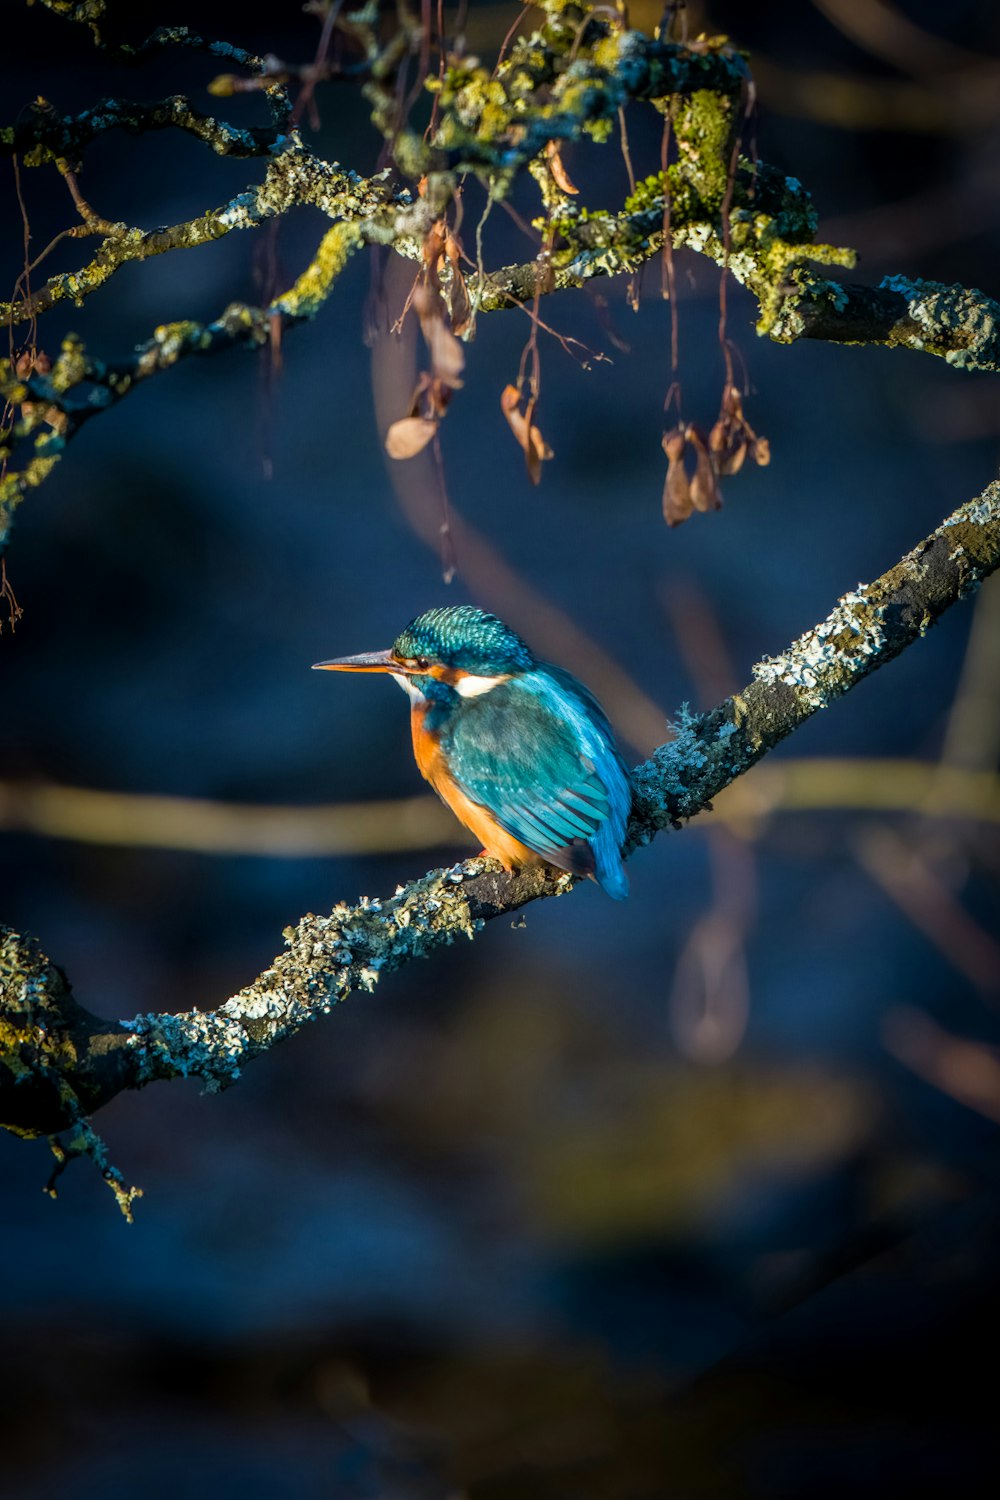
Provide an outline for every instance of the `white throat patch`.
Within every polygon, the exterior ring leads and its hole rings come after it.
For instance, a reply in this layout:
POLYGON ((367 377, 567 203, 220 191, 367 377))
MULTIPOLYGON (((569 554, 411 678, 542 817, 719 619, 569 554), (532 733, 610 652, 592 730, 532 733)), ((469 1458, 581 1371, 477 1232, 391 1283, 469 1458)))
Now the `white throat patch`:
POLYGON ((472 674, 459 678, 455 685, 456 691, 463 697, 472 698, 489 692, 508 679, 505 675, 493 676, 483 676, 472 674))
MULTIPOLYGON (((472 674, 459 678, 454 685, 455 689, 463 698, 473 698, 492 691, 495 687, 508 680, 505 675, 489 676, 472 674)), ((408 675, 392 672, 391 676, 413 703, 426 702, 426 697, 408 675)))

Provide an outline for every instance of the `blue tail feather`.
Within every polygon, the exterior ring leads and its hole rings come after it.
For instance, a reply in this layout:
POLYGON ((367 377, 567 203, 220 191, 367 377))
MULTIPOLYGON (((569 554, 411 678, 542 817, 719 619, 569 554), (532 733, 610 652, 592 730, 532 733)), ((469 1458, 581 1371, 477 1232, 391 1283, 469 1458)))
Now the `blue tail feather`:
POLYGON ((625 899, 629 893, 629 878, 619 854, 615 851, 607 853, 603 850, 598 854, 595 871, 595 877, 606 894, 616 900, 625 899))

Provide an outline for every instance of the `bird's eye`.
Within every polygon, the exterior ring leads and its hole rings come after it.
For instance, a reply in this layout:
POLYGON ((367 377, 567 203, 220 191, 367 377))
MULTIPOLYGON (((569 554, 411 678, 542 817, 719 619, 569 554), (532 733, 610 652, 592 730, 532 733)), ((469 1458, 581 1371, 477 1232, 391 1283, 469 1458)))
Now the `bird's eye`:
POLYGON ((429 659, 425 657, 418 657, 414 659, 414 664, 417 669, 424 672, 430 665, 429 659))

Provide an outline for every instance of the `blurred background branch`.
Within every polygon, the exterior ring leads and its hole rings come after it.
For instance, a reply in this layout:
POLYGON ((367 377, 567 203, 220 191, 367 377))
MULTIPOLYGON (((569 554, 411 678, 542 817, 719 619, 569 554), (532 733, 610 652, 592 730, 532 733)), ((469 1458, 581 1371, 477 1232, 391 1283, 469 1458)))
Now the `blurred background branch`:
MULTIPOLYGON (((268 806, 7 780, 0 783, 0 830, 97 845, 170 849, 202 854, 296 858, 396 852, 461 845, 468 837, 440 801, 431 795, 342 804, 268 806)), ((719 793, 709 819, 750 837, 776 814, 814 812, 918 813, 928 817, 1000 824, 1000 777, 991 772, 941 768, 941 764, 914 760, 813 758, 761 765, 750 782, 739 782, 719 793)))

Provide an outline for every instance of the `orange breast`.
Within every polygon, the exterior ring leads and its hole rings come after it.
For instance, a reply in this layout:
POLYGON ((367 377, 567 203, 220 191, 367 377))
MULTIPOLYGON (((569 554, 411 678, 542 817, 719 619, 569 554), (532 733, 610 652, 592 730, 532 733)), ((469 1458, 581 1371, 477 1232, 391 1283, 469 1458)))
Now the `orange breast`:
POLYGON ((446 804, 481 843, 485 852, 500 860, 506 870, 514 870, 526 864, 543 862, 540 856, 504 830, 489 810, 471 800, 450 775, 437 737, 425 728, 426 706, 414 703, 411 714, 411 727, 415 759, 422 776, 428 781, 446 804))
POLYGON ((419 770, 424 779, 435 785, 435 769, 441 758, 439 738, 426 728, 427 705, 419 701, 412 704, 411 713, 411 731, 414 755, 419 770))

